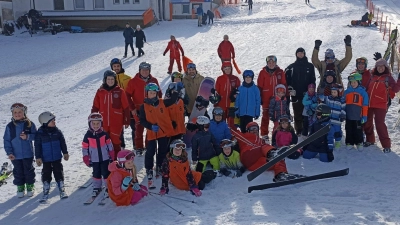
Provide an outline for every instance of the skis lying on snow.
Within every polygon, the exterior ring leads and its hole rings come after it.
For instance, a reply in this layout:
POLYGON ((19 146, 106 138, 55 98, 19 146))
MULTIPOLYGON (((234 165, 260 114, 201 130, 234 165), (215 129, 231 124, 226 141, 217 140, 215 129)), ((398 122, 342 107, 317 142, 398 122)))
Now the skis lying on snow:
POLYGON ((92 179, 89 179, 86 183, 81 186, 78 187, 80 188, 85 188, 89 187, 92 183, 92 179))
POLYGON ((9 170, 8 166, 8 162, 4 162, 2 166, 1 165, 0 178, 0 186, 4 185, 2 184, 7 184, 7 181, 6 181, 12 174, 12 172, 13 171, 9 170))
MULTIPOLYGON (((101 191, 99 192, 98 192, 96 196, 91 196, 85 203, 84 201, 84 205, 88 205, 92 204, 97 197, 102 193, 104 192, 102 191, 101 191)), ((101 189, 103 190, 105 188, 101 189)))
POLYGON ((314 133, 305 140, 299 143, 294 146, 289 148, 282 153, 278 155, 270 160, 265 164, 252 172, 249 174, 247 176, 248 181, 251 181, 257 177, 265 171, 273 166, 280 161, 299 149, 309 144, 315 140, 328 133, 330 129, 330 125, 328 124, 316 132, 314 133))
POLYGON ((349 171, 349 167, 348 169, 339 170, 331 172, 319 174, 311 176, 308 176, 300 178, 285 181, 265 184, 253 186, 248 187, 248 193, 250 193, 255 190, 262 190, 272 188, 279 187, 287 185, 305 182, 330 178, 348 175, 349 171))

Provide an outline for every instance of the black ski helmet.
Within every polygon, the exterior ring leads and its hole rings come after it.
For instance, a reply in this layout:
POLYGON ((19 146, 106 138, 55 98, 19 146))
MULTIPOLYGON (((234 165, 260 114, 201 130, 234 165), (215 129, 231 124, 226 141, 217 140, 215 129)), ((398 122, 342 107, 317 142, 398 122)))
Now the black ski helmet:
POLYGON ((183 80, 183 74, 182 74, 179 72, 173 72, 171 75, 171 81, 174 82, 175 82, 175 78, 181 78, 179 79, 183 80))
POLYGON ((115 71, 111 70, 106 70, 103 75, 103 83, 106 83, 107 77, 111 76, 112 77, 114 78, 115 82, 117 82, 116 79, 116 75, 115 71))
POLYGON ((112 65, 113 66, 115 64, 119 64, 122 70, 122 64, 121 60, 117 58, 113 58, 110 62, 110 67, 112 71, 113 69, 112 65))
POLYGON ((322 114, 322 116, 330 116, 331 114, 331 108, 327 105, 323 103, 320 103, 316 108, 316 112, 321 112, 322 114))

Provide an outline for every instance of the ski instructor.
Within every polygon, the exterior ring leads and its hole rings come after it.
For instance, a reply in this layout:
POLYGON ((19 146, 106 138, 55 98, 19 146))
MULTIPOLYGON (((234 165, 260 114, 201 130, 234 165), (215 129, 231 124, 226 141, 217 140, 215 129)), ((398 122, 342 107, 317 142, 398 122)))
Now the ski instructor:
POLYGON ((182 81, 186 90, 186 92, 189 98, 189 101, 187 107, 187 115, 189 119, 190 117, 191 112, 192 113, 193 106, 194 106, 198 91, 199 91, 200 85, 201 83, 204 79, 204 77, 198 73, 196 69, 196 65, 193 63, 189 63, 186 69, 187 69, 182 81))

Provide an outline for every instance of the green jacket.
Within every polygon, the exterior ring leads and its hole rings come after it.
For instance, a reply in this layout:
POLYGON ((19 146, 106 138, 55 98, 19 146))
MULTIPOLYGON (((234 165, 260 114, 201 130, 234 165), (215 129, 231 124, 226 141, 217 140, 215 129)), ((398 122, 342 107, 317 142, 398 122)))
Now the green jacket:
POLYGON ((189 98, 187 109, 188 113, 191 113, 196 99, 201 82, 204 80, 204 79, 205 78, 198 73, 197 74, 194 78, 191 78, 191 76, 185 74, 182 81, 184 85, 186 93, 189 98))
POLYGON ((222 153, 217 157, 219 157, 220 165, 220 169, 227 168, 225 169, 232 170, 240 170, 243 166, 240 160, 240 156, 239 152, 232 150, 232 154, 228 157, 225 156, 224 153, 222 153))
MULTIPOLYGON (((341 73, 347 66, 350 62, 352 58, 352 50, 351 46, 346 46, 345 56, 342 60, 335 59, 334 63, 335 65, 335 72, 337 75, 337 83, 343 85, 341 74, 341 73)), ((326 69, 326 62, 324 61, 320 61, 318 57, 319 50, 315 49, 313 50, 312 59, 312 63, 314 66, 318 71, 320 75, 320 84, 323 82, 324 76, 326 69)))

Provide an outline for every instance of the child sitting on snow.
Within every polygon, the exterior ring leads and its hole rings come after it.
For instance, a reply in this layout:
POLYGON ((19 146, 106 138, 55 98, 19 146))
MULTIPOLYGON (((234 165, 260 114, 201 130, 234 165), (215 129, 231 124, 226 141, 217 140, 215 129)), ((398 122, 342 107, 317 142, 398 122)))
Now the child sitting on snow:
POLYGON ((290 116, 289 104, 287 104, 288 99, 285 97, 286 93, 286 87, 282 84, 278 84, 275 88, 275 96, 271 98, 269 106, 269 112, 270 120, 274 122, 274 126, 273 130, 274 130, 279 126, 279 122, 278 121, 281 115, 286 115, 290 116))
MULTIPOLYGON (((279 125, 272 135, 272 146, 273 146, 278 149, 281 147, 286 146, 297 144, 298 140, 298 136, 296 134, 294 128, 291 126, 290 121, 291 123, 290 118, 286 115, 284 115, 279 118, 279 125)), ((302 152, 302 149, 299 149, 287 157, 293 159, 297 159, 301 156, 302 152)))
POLYGON ((193 171, 191 170, 186 150, 186 144, 180 139, 176 139, 171 142, 170 147, 170 151, 167 155, 162 165, 161 172, 162 170, 162 186, 160 189, 159 195, 163 195, 168 194, 169 190, 168 182, 170 181, 177 189, 182 190, 190 190, 191 193, 197 197, 201 196, 201 192, 204 188, 206 183, 210 182, 213 179, 207 180, 205 176, 202 176, 202 172, 193 171))
POLYGON ((232 147, 234 147, 236 143, 228 139, 224 139, 220 142, 220 146, 222 149, 222 153, 217 157, 219 157, 220 165, 220 173, 226 176, 232 177, 232 178, 236 177, 240 177, 244 173, 245 169, 240 160, 240 156, 239 152, 232 150, 232 147))
POLYGON ((308 136, 309 131, 309 127, 314 123, 316 119, 315 114, 315 108, 316 108, 318 104, 318 100, 317 96, 315 92, 315 84, 309 84, 308 86, 308 90, 305 94, 302 101, 304 108, 302 115, 303 115, 303 128, 302 135, 306 137, 308 136))
POLYGON ((145 196, 148 194, 148 190, 144 185, 139 185, 136 174, 137 170, 134 164, 134 152, 127 150, 121 150, 117 156, 117 160, 108 165, 108 169, 111 173, 108 178, 107 182, 109 189, 109 196, 112 201, 118 206, 124 206, 136 204, 138 202, 145 196))

